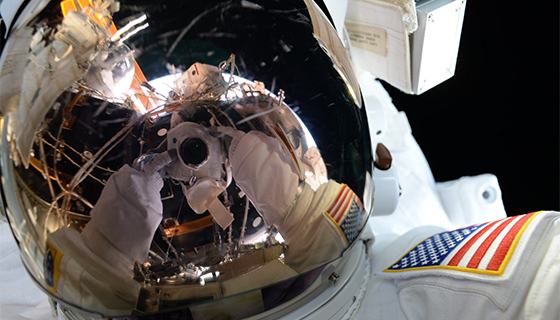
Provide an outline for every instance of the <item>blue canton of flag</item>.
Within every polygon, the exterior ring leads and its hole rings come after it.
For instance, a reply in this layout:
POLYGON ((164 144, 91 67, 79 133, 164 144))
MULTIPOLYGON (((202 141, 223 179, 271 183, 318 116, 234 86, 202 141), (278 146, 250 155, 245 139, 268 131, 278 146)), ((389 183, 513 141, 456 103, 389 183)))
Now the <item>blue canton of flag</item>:
POLYGON ((389 271, 409 269, 421 267, 427 267, 439 265, 450 253, 453 249, 472 235, 477 230, 485 226, 486 224, 478 225, 443 233, 437 234, 425 240, 416 246, 397 262, 385 270, 389 271))
POLYGON ((340 227, 347 239, 348 243, 352 243, 356 238, 359 235, 362 214, 361 209, 355 201, 353 200, 347 213, 344 217, 340 227))

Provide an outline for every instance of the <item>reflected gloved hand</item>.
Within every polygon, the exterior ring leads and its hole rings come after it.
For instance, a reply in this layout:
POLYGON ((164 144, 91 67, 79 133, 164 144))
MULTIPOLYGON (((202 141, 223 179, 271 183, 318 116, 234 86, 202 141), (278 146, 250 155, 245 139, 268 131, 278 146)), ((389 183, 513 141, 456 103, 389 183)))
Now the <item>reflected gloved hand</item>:
POLYGON ((283 154, 281 145, 277 140, 261 132, 253 131, 243 135, 240 130, 234 138, 229 150, 229 158, 231 163, 233 176, 240 189, 244 192, 261 214, 268 226, 275 225, 283 219, 295 200, 298 188, 299 178, 290 165, 291 159, 283 154))
MULTIPOLYGON (((282 148, 279 141, 261 132, 252 131, 246 134, 238 133, 234 136, 229 152, 229 157, 232 167, 232 172, 237 184, 243 191, 259 211, 268 225, 274 225, 283 237, 288 245, 285 261, 289 266, 298 272, 304 272, 312 269, 326 262, 339 257, 348 244, 347 238, 338 223, 344 221, 345 213, 335 221, 331 216, 333 207, 338 199, 354 199, 354 193, 346 186, 332 180, 322 184, 315 190, 305 182, 300 183, 299 177, 295 172, 293 159, 283 153, 282 148)), ((360 225, 359 217, 352 226, 356 227, 360 225)))
POLYGON ((102 253, 105 249, 96 245, 102 243, 110 243, 122 253, 131 258, 143 263, 147 258, 150 244, 156 229, 162 218, 163 208, 160 195, 160 191, 163 186, 163 178, 165 167, 174 161, 173 153, 165 152, 156 155, 139 171, 126 165, 110 177, 103 190, 100 197, 91 212, 91 220, 84 229, 83 236, 90 240, 89 245, 94 252, 102 253))
POLYGON ((162 185, 157 189, 161 189, 163 186, 163 178, 166 172, 166 167, 172 163, 177 160, 177 150, 173 149, 156 155, 151 158, 145 166, 140 170, 145 173, 148 177, 152 178, 157 185, 162 185))

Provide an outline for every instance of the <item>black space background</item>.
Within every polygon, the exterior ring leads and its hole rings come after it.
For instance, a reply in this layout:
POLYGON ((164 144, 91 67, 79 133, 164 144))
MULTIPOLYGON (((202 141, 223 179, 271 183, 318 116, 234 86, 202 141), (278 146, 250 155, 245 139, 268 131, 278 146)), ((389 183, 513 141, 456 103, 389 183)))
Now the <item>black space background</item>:
POLYGON ((468 1, 467 3, 455 76, 436 87, 419 96, 409 96, 384 83, 397 108, 406 112, 411 125, 413 134, 423 150, 437 181, 447 181, 466 175, 492 173, 497 176, 501 187, 504 205, 509 216, 540 210, 559 210, 560 190, 559 156, 560 144, 559 108, 559 8, 558 1, 518 4, 512 2, 499 4, 486 1, 468 1))
MULTIPOLYGON (((536 3, 476 1, 469 0, 467 4, 455 76, 420 96, 409 96, 385 84, 397 108, 406 112, 415 137, 424 151, 437 181, 447 181, 466 175, 493 173, 498 177, 506 210, 511 215, 531 212, 537 210, 560 209, 560 149, 559 18, 559 1, 544 1, 536 3)), ((6 27, 1 23, 0 31, 3 35, 6 27)))

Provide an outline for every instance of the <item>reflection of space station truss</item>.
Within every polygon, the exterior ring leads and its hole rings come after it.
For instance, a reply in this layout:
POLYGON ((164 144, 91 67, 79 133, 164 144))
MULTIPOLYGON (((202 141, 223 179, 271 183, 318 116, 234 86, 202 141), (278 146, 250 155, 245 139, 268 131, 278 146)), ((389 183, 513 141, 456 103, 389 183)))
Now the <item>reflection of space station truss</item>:
MULTIPOLYGON (((76 85, 59 97, 47 115, 28 162, 36 171, 19 169, 18 174, 27 182, 30 195, 37 195, 36 200, 42 203, 37 221, 46 221, 45 230, 52 232, 64 225, 81 231, 89 219, 89 215, 109 177, 125 164, 141 166, 154 154, 165 151, 168 144, 167 137, 173 134, 173 121, 195 123, 209 132, 219 143, 218 153, 226 152, 229 137, 223 132, 257 130, 276 137, 293 160, 295 170, 300 173, 301 178, 317 185, 326 181, 326 170, 317 149, 297 117, 282 101, 282 90, 278 99, 266 90, 260 82, 252 83, 231 74, 222 77, 226 70, 235 70, 234 56, 220 67, 198 84, 198 90, 186 98, 180 86, 170 90, 167 100, 164 93, 152 91, 152 96, 161 97, 160 106, 142 115, 131 109, 131 99, 120 103, 99 99, 99 94, 82 84, 76 85)), ((206 281, 234 277, 239 264, 256 266, 280 257, 285 250, 281 239, 274 228, 267 228, 257 211, 227 174, 227 159, 220 154, 214 154, 220 161, 219 168, 226 187, 218 198, 235 218, 232 223, 222 230, 207 211, 197 215, 186 202, 184 192, 201 176, 178 160, 168 173, 161 195, 164 209, 162 224, 155 234, 148 263, 136 266, 137 280, 155 283, 178 283, 206 281), (229 260, 232 256, 241 259, 229 260), (213 277, 203 276, 210 273, 213 277)), ((143 87, 154 89, 146 82, 143 87)), ((210 67, 196 64, 196 68, 210 67)))

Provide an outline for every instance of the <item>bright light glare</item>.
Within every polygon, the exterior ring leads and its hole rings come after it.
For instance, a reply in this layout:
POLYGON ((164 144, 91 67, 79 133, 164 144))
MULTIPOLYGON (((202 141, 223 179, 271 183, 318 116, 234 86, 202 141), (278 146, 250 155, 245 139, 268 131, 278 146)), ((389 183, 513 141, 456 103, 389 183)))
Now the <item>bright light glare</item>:
POLYGON ((145 114, 147 111, 143 104, 142 103, 136 96, 133 92, 130 94, 129 94, 131 99, 134 103, 134 104, 139 112, 142 114, 145 114))
POLYGON ((284 239, 280 233, 277 233, 275 236, 275 240, 279 242, 280 243, 284 243, 285 240, 284 239))
MULTIPOLYGON (((169 75, 149 81, 149 84, 154 88, 156 92, 166 97, 167 97, 169 92, 172 91, 175 86, 175 81, 181 77, 182 73, 178 73, 173 75, 169 75)), ((163 105, 164 101, 157 103, 163 105)))
MULTIPOLYGON (((181 77, 182 73, 175 73, 177 74, 169 75, 152 80, 148 83, 156 90, 154 91, 166 97, 167 97, 170 91, 172 91, 175 86, 175 81, 181 77)), ((308 145, 308 147, 317 147, 317 145, 308 129, 304 124, 296 113, 292 111, 292 113, 298 121, 302 128, 308 145)), ((245 83, 253 86, 254 82, 244 78, 228 73, 223 73, 222 75, 227 84, 233 75, 233 82, 238 83, 245 83)), ((157 100, 159 101, 155 101, 156 106, 161 106, 166 102, 162 100, 157 100)), ((264 89, 266 93, 274 96, 276 96, 268 90, 264 89)), ((227 96, 228 99, 236 97, 227 96)), ((229 94, 236 94, 230 92, 229 94)))

